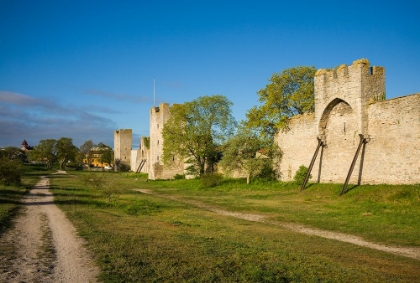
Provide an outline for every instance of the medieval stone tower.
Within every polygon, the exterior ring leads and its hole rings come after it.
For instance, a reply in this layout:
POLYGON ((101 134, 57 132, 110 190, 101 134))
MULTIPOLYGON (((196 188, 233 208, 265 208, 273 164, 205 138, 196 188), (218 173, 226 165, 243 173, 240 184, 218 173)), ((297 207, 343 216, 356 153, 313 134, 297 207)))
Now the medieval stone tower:
POLYGON ((162 103, 157 107, 153 107, 150 111, 150 139, 149 174, 149 179, 154 179, 161 178, 161 173, 163 165, 162 159, 163 151, 163 142, 162 129, 165 122, 169 119, 170 113, 170 106, 166 103, 162 103))
POLYGON ((420 94, 416 94, 389 100, 385 100, 385 69, 381 67, 371 67, 367 59, 355 60, 351 66, 342 65, 332 70, 318 70, 314 79, 315 112, 296 116, 291 118, 288 129, 279 133, 276 139, 283 154, 279 168, 280 178, 287 181, 292 179, 299 166, 313 164, 312 181, 339 183, 349 182, 355 184, 365 183, 374 184, 380 183, 399 184, 415 184, 420 182, 420 94))
POLYGON ((116 166, 117 167, 119 163, 122 163, 128 166, 130 166, 131 153, 132 145, 132 129, 121 129, 114 131, 114 166, 116 166))
MULTIPOLYGON (((369 61, 365 59, 355 61, 351 66, 342 65, 331 71, 327 71, 322 69, 318 70, 314 78, 315 90, 315 119, 318 123, 317 128, 319 137, 327 144, 328 126, 328 120, 339 108, 341 115, 348 114, 354 117, 348 117, 350 122, 349 126, 354 129, 347 128, 346 131, 351 130, 357 131, 357 134, 368 135, 368 104, 377 101, 381 101, 385 99, 385 68, 375 66, 370 68, 369 61)), ((344 121, 342 125, 344 130, 344 121)))
MULTIPOLYGON (((171 109, 168 103, 161 103, 159 107, 155 107, 151 108, 150 113, 150 125, 149 156, 148 164, 149 166, 149 179, 169 179, 173 178, 175 174, 184 174, 184 166, 183 162, 175 162, 170 167, 167 163, 165 167, 162 159, 163 155, 163 145, 164 141, 163 139, 162 130, 164 125, 170 117, 171 109)), ((176 159, 174 156, 174 162, 176 159)))

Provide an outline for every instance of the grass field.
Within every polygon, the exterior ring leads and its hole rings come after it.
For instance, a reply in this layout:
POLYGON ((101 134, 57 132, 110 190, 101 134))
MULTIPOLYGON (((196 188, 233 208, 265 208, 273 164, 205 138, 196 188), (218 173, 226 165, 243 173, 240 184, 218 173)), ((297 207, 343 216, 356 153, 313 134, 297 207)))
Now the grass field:
POLYGON ((358 235, 369 241, 391 245, 420 247, 420 186, 390 186, 386 185, 353 187, 348 193, 340 197, 341 185, 312 184, 305 190, 299 193, 299 187, 291 183, 267 182, 259 181, 247 186, 243 180, 227 180, 220 186, 204 189, 200 187, 199 180, 149 181, 142 175, 109 173, 105 178, 114 177, 120 196, 114 201, 109 201, 105 194, 84 184, 86 172, 69 172, 69 175, 51 175, 51 187, 57 204, 64 210, 79 232, 88 242, 101 268, 100 279, 104 282, 417 282, 420 277, 420 261, 346 243, 298 233, 274 225, 248 221, 218 214, 186 202, 174 200, 169 197, 211 205, 227 211, 264 215, 269 220, 290 223, 300 223, 312 227, 358 235), (158 195, 143 194, 133 189, 148 189, 158 195))

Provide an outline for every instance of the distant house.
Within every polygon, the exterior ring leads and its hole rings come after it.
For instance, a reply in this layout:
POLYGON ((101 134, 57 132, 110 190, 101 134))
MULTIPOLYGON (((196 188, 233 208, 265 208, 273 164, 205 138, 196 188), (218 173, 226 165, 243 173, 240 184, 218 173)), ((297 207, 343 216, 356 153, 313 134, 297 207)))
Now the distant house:
POLYGON ((102 162, 102 155, 106 149, 107 150, 111 148, 108 147, 93 147, 88 154, 90 155, 90 162, 88 165, 88 158, 83 159, 83 163, 92 167, 102 167, 111 166, 110 164, 106 162, 102 162))

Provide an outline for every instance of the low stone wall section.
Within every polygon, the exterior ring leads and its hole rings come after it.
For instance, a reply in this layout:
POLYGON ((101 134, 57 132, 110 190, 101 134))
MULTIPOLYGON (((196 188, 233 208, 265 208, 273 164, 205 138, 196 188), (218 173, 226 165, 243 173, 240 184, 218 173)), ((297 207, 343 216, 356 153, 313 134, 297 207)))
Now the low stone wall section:
POLYGON ((380 183, 397 184, 415 184, 420 183, 420 94, 416 94, 375 103, 370 105, 368 111, 370 117, 368 126, 369 136, 369 140, 366 146, 366 155, 363 173, 363 182, 374 184, 380 183))
MULTIPOLYGON (((315 152, 317 145, 317 131, 315 123, 315 117, 314 113, 294 116, 290 121, 288 130, 285 130, 276 136, 276 140, 282 152, 282 157, 278 170, 277 168, 281 180, 288 181, 293 180, 294 175, 301 165, 308 166, 312 158, 311 153, 315 152)), ((313 174, 318 172, 317 168, 314 168, 313 174)))

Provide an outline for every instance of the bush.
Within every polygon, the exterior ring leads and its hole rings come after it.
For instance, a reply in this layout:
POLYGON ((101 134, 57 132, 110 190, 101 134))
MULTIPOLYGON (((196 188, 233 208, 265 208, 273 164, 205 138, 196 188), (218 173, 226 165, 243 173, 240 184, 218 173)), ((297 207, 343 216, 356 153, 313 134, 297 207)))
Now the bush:
POLYGON ((129 172, 130 170, 130 166, 124 163, 120 163, 119 167, 119 171, 122 172, 129 172))
POLYGON ((185 174, 178 174, 174 175, 174 180, 180 180, 185 179, 185 174))
POLYGON ((21 181, 22 171, 23 170, 21 161, 15 160, 8 160, 4 159, 0 161, 0 181, 5 185, 21 185, 21 181))
MULTIPOLYGON (((198 177, 199 175, 199 170, 196 166, 192 165, 189 166, 185 169, 186 175, 191 176, 193 176, 198 177)), ((188 162, 192 162, 194 161, 188 160, 186 161, 188 162)))
MULTIPOLYGON (((296 172, 295 177, 294 175, 294 180, 298 185, 302 185, 304 182, 306 175, 308 171, 308 168, 303 165, 302 164, 296 172)), ((309 175, 309 179, 313 178, 312 177, 312 175, 309 175)))
POLYGON ((223 175, 219 173, 209 173, 211 174, 206 174, 200 177, 200 188, 207 188, 214 187, 221 184, 223 180, 223 175))
POLYGON ((117 200, 122 192, 122 190, 119 186, 115 184, 116 179, 113 175, 112 177, 105 173, 90 173, 86 174, 82 177, 82 181, 85 185, 89 186, 103 194, 109 202, 117 200))
POLYGON ((272 164, 268 163, 263 164, 263 168, 261 170, 255 177, 259 179, 263 179, 269 181, 273 181, 277 180, 276 172, 273 168, 272 164))

